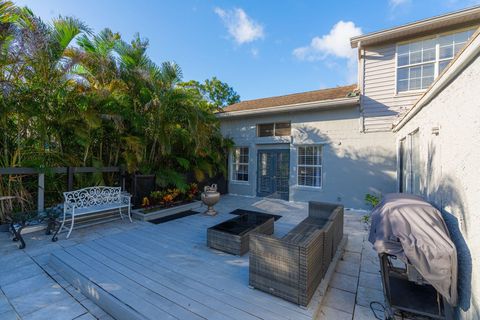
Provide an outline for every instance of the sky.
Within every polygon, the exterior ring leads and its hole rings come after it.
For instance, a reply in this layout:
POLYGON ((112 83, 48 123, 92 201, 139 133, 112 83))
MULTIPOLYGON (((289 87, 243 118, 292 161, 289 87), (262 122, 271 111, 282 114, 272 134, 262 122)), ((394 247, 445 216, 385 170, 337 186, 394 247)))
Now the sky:
POLYGON ((237 1, 215 0, 134 0, 13 0, 17 5, 29 7, 46 22, 58 16, 73 16, 85 22, 96 32, 106 27, 120 33, 128 42, 137 32, 150 43, 148 54, 155 62, 174 61, 182 67, 184 81, 193 80, 203 81, 214 76, 227 83, 239 93, 242 100, 246 100, 326 88, 356 83, 356 51, 350 48, 349 37, 368 33, 476 5, 480 5, 480 0, 330 0, 263 0, 237 1))

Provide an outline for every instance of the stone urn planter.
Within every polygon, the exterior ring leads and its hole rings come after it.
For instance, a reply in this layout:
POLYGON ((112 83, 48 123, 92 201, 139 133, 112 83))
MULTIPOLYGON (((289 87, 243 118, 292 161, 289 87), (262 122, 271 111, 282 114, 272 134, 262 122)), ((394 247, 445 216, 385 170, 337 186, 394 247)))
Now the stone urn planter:
POLYGON ((217 213, 214 208, 214 206, 220 199, 220 194, 217 190, 217 185, 215 184, 210 185, 212 186, 205 186, 204 188, 204 192, 202 192, 201 197, 202 202, 208 207, 208 209, 205 213, 208 215, 213 216, 217 214, 217 213))

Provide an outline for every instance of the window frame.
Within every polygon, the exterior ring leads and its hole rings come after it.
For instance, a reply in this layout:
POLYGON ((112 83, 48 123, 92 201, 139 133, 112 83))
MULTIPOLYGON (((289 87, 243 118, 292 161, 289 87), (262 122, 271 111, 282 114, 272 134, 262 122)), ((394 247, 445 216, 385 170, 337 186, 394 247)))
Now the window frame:
POLYGON ((291 125, 291 121, 276 121, 278 122, 274 122, 258 123, 256 125, 256 134, 257 138, 280 137, 286 137, 291 136, 291 131, 292 127, 291 125), (278 135, 276 134, 277 128, 277 124, 287 124, 287 122, 290 126, 290 134, 288 135, 278 135), (262 125, 270 125, 273 124, 272 135, 265 136, 261 136, 259 127, 262 125))
MULTIPOLYGON (((404 41, 396 43, 395 48, 395 80, 395 95, 406 95, 425 92, 431 85, 431 83, 428 87, 421 89, 415 89, 411 90, 399 91, 398 71, 402 68, 408 68, 425 65, 433 63, 434 67, 433 81, 432 84, 436 80, 441 73, 440 68, 440 63, 448 60, 452 61, 455 57, 455 45, 453 48, 453 54, 452 58, 444 58, 440 59, 440 45, 439 40, 441 37, 458 34, 469 31, 474 33, 476 28, 469 27, 464 28, 439 34, 426 36, 412 40, 404 41), (398 65, 399 47, 403 45, 424 41, 431 39, 435 41, 435 60, 428 62, 424 62, 409 64, 401 66, 398 65)), ((465 43, 462 48, 466 45, 471 38, 472 34, 465 43)))
POLYGON ((231 173, 230 177, 232 182, 237 183, 249 184, 250 180, 250 163, 249 165, 250 159, 250 148, 247 146, 234 146, 231 155, 232 162, 231 160, 231 173), (247 180, 238 180, 238 172, 236 168, 238 166, 246 166, 247 174, 247 180), (238 159, 237 158, 235 154, 237 149, 246 149, 247 162, 241 162, 241 155, 242 157, 241 150, 238 159))
POLYGON ((323 177, 323 156, 324 144, 308 144, 306 145, 298 145, 296 149, 297 149, 297 171, 296 175, 297 175, 296 183, 297 187, 301 188, 314 189, 318 190, 323 188, 324 184, 323 177), (320 185, 318 186, 312 185, 300 184, 300 167, 319 168, 319 179, 320 185), (314 148, 317 147, 320 149, 318 154, 315 156, 319 156, 319 164, 308 165, 306 164, 300 164, 300 148, 307 148, 310 147, 314 148))

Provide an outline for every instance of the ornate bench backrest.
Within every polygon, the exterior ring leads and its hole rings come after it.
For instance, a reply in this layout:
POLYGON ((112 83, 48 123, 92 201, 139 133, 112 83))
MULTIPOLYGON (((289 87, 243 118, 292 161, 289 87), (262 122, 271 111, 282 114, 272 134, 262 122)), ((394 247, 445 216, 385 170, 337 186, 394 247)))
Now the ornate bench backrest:
POLYGON ((121 203, 121 187, 113 187, 97 186, 95 187, 90 187, 68 192, 64 192, 64 198, 66 206, 71 206, 77 208, 95 207, 95 206, 113 203, 121 203))

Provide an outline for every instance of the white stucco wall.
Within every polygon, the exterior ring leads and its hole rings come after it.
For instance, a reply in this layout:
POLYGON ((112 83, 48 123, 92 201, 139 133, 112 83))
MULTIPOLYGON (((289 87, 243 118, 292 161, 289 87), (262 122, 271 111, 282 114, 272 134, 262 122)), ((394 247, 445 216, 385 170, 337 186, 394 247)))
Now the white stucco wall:
POLYGON ((288 113, 271 116, 258 116, 247 118, 221 119, 222 135, 232 138, 237 146, 248 146, 250 155, 249 176, 249 183, 240 183, 229 181, 229 193, 256 196, 257 174, 257 151, 261 149, 275 148, 273 149, 285 148, 290 149, 290 201, 307 201, 312 200, 342 202, 346 207, 365 208, 364 198, 366 193, 380 193, 396 191, 396 169, 395 138, 391 132, 365 133, 360 132, 360 120, 358 106, 353 108, 325 111, 288 113), (323 154, 323 185, 321 189, 297 186, 297 146, 307 144, 320 144, 324 145, 323 154), (283 137, 279 139, 256 137, 256 123, 291 121, 292 127, 292 137, 283 137))
POLYGON ((398 132, 397 139, 399 140, 415 130, 419 129, 420 139, 420 158, 422 166, 421 179, 421 189, 424 196, 442 210, 459 252, 459 285, 460 307, 458 311, 458 317, 462 319, 480 319, 480 97, 480 55, 475 60, 398 132), (433 127, 439 127, 439 135, 432 134, 433 127))

